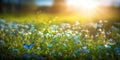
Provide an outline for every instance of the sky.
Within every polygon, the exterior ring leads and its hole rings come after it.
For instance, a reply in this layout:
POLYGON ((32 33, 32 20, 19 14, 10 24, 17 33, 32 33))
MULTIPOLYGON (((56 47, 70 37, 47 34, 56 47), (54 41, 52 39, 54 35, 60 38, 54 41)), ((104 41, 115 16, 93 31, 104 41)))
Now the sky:
MULTIPOLYGON (((120 6, 120 0, 93 0, 101 4, 101 5, 106 5, 108 6, 113 4, 113 5, 120 6), (114 2, 113 2, 114 1, 114 2)), ((53 0, 35 0, 36 5, 38 5, 38 6, 49 6, 53 4, 53 0)), ((67 4, 71 4, 72 5, 73 1, 75 1, 75 0, 66 0, 67 4)), ((77 0, 76 0, 77 1, 77 0)), ((73 5, 74 5, 74 4, 73 5)))
POLYGON ((53 4, 53 0, 35 0, 36 5, 41 6, 51 6, 53 4))
MULTIPOLYGON (((120 6, 120 0, 89 0, 89 1, 95 1, 98 2, 100 5, 111 5, 113 4, 117 6, 120 6), (115 1, 113 2, 113 1, 115 1)), ((53 0, 34 0, 35 1, 35 3, 37 6, 51 6, 53 4, 53 0)), ((80 0, 66 0, 66 2, 67 4, 75 5, 76 3, 75 3, 76 1, 80 1, 80 0)), ((11 3, 13 3, 13 4, 18 4, 19 3, 19 0, 10 0, 11 3)), ((4 3, 7 3, 8 2, 8 0, 2 0, 4 3)), ((24 1, 29 1, 29 0, 24 0, 24 1)), ((79 3, 77 2, 79 4, 79 3)), ((82 1, 82 0, 81 0, 82 1)), ((86 1, 87 1, 87 0, 86 1)))

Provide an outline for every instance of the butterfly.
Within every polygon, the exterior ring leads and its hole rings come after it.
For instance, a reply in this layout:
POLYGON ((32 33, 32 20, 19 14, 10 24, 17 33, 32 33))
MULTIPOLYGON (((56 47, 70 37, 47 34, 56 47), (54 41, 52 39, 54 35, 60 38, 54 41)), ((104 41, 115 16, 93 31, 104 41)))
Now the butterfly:
POLYGON ((24 43, 24 48, 29 49, 33 47, 33 43, 29 44, 31 45, 25 44, 24 43))

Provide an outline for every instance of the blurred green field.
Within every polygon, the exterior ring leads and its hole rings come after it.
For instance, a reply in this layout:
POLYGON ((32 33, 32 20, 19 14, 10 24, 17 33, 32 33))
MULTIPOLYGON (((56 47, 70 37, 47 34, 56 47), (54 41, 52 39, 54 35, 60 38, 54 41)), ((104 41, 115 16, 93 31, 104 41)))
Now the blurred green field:
MULTIPOLYGON (((65 14, 52 14, 41 13, 37 14, 0 14, 1 19, 0 20, 0 59, 5 60, 17 60, 15 59, 24 60, 120 60, 120 30, 113 25, 111 25, 115 22, 119 21, 119 19, 118 15, 114 14, 108 15, 109 16, 108 18, 106 14, 104 17, 104 13, 102 16, 90 17, 82 15, 77 15, 69 14, 71 15, 65 14)), ((117 26, 120 27, 120 25, 117 26)))
POLYGON ((49 22, 47 21, 54 23, 55 24, 68 23, 73 24, 77 21, 78 21, 82 24, 92 22, 96 22, 100 20, 110 20, 111 22, 112 23, 116 21, 120 21, 120 16, 119 18, 120 15, 118 11, 117 12, 113 12, 109 11, 111 12, 100 12, 94 15, 90 14, 92 15, 86 16, 88 15, 76 14, 69 13, 67 14, 68 13, 64 14, 64 13, 59 14, 45 13, 30 13, 22 14, 24 13, 20 14, 19 13, 17 14, 0 14, 0 17, 8 21, 14 21, 20 23, 29 23, 36 24, 43 23, 47 24, 49 22))

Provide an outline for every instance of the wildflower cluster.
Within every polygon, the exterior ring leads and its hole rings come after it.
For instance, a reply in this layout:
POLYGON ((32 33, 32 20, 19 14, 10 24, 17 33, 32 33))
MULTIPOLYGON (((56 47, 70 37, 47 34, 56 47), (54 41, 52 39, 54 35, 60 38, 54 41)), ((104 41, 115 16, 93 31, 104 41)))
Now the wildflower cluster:
POLYGON ((92 60, 101 59, 111 59, 108 57, 113 56, 110 58, 115 59, 120 59, 119 57, 120 55, 120 44, 119 46, 120 40, 120 36, 119 32, 120 32, 119 28, 112 26, 108 27, 106 26, 108 22, 107 20, 101 20, 97 23, 81 24, 77 21, 75 24, 63 23, 61 25, 57 25, 51 24, 45 26, 48 26, 44 28, 38 27, 37 27, 31 24, 21 24, 10 22, 6 22, 5 20, 1 19, 0 22, 0 46, 2 55, 1 53, 0 55, 4 58, 6 58, 9 53, 8 59, 9 58, 13 57, 17 58, 21 57, 24 59, 30 59, 32 58, 37 60, 42 59, 40 60, 49 59, 80 59, 85 60, 85 58, 94 59, 92 60), (40 30, 39 28, 40 28, 42 29, 40 30), (103 56, 106 55, 106 57, 103 56))

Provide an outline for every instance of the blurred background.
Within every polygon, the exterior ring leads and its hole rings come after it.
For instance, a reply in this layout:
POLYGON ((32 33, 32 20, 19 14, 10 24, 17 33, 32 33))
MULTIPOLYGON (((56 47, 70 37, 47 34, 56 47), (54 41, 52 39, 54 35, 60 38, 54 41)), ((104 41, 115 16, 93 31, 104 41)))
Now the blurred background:
POLYGON ((72 19, 77 20, 81 20, 81 21, 85 20, 89 21, 94 20, 94 21, 102 19, 104 20, 119 21, 120 21, 120 0, 0 0, 0 16, 3 17, 7 18, 7 17, 11 15, 11 14, 15 16, 21 16, 25 15, 23 16, 33 15, 34 17, 32 18, 37 19, 41 18, 42 17, 38 17, 42 14, 47 15, 49 14, 49 17, 52 16, 56 17, 57 15, 57 17, 62 16, 61 18, 65 17, 63 18, 65 19, 59 19, 62 20, 69 20, 70 22, 70 19, 66 19, 70 17, 74 17, 76 18, 71 18, 72 21, 72 19), (7 14, 8 16, 6 16, 7 14))

